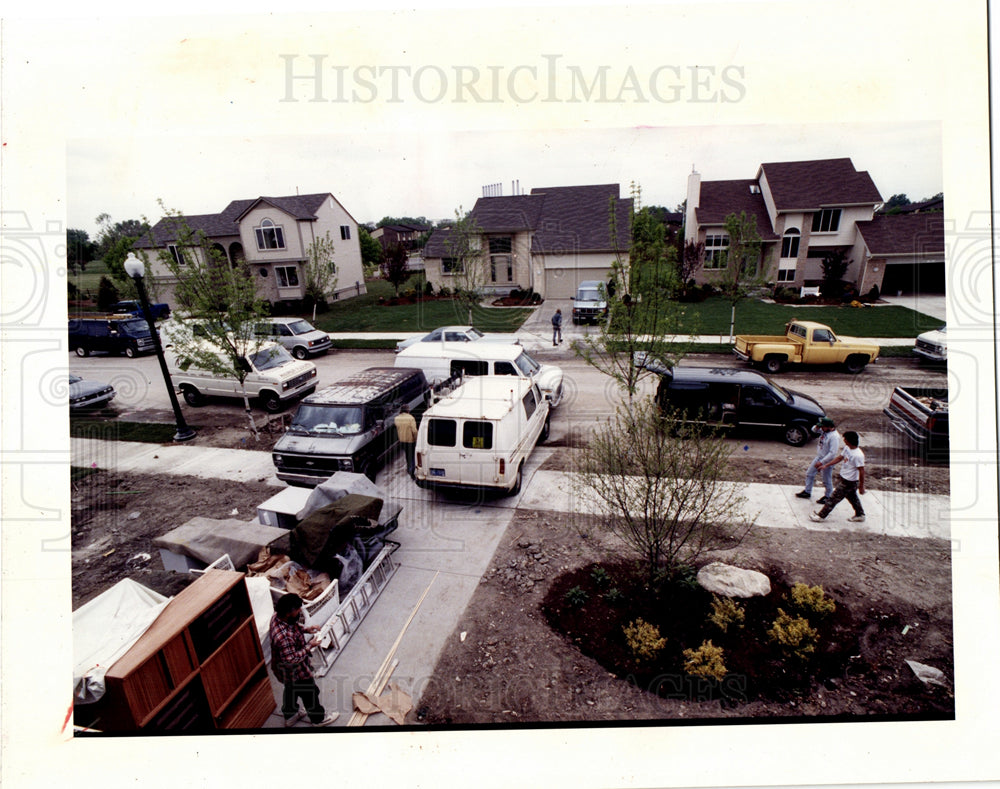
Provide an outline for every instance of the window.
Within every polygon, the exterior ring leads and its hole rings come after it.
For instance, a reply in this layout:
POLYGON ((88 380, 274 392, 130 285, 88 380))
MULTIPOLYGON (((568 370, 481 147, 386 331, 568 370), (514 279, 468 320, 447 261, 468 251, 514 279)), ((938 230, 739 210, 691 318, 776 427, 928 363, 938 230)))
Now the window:
POLYGON ((813 342, 825 342, 830 343, 834 342, 834 337, 831 331, 827 329, 815 329, 813 335, 813 342))
POLYGON ((824 209, 813 214, 812 223, 812 232, 837 232, 839 228, 839 224, 841 216, 841 209, 824 209))
POLYGON ((255 233, 258 250, 262 250, 285 249, 282 227, 276 225, 269 219, 265 218, 259 227, 255 228, 255 233))
POLYGON ((519 376, 520 374, 517 368, 510 362, 503 361, 499 362, 496 362, 494 366, 494 375, 504 375, 519 376))
POLYGON ((705 254, 704 269, 720 269, 726 267, 726 259, 728 251, 729 239, 727 235, 714 234, 706 235, 705 246, 705 254))
POLYGON ((529 421, 537 406, 537 401, 535 395, 534 388, 531 388, 526 394, 522 400, 526 418, 529 421))
POLYGON ((470 421, 465 422, 463 426, 463 447, 473 449, 479 449, 488 450, 492 448, 493 444, 493 423, 480 421, 470 421))
POLYGON ((797 258, 799 249, 800 233, 798 229, 793 228, 786 231, 782 239, 781 258, 797 258))
POLYGON ((479 360, 452 360, 450 368, 452 378, 457 375, 470 376, 479 376, 488 374, 488 362, 479 360))
POLYGON ((349 225, 340 226, 340 232, 342 240, 350 240, 351 236, 351 229, 349 225))
POLYGON ((446 257, 442 259, 441 266, 442 274, 460 274, 464 272, 464 267, 461 261, 454 258, 446 257))
POLYGON ((428 429, 427 436, 428 444, 432 446, 439 446, 454 447, 456 444, 457 428, 457 424, 455 420, 447 419, 430 419, 428 422, 428 429))
POLYGON ((177 245, 168 245, 168 249, 173 259, 177 265, 185 265, 187 262, 184 257, 182 250, 177 245))
POLYGON ((796 267, 792 266, 791 268, 779 268, 777 275, 777 282, 791 282, 795 280, 796 271, 796 267))
POLYGON ((512 241, 511 237, 497 237, 489 239, 491 281, 508 283, 513 281, 513 268, 512 241))
POLYGON ((277 266, 275 269, 275 274, 278 281, 278 286, 287 288, 294 287, 298 287, 299 283, 297 274, 297 270, 295 266, 277 266))

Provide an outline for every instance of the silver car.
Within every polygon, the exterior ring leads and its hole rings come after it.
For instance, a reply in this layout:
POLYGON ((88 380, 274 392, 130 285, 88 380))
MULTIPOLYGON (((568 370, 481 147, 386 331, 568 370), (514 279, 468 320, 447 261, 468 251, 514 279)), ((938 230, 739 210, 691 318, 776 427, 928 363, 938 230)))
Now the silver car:
POLYGON ((445 326, 436 329, 422 336, 412 337, 397 343, 396 352, 401 351, 419 342, 498 342, 516 344, 521 344, 515 333, 484 333, 471 326, 445 326))
POLYGON ((70 374, 68 379, 69 383, 69 405, 72 410, 98 407, 108 404, 117 394, 111 385, 105 383, 86 380, 74 374, 70 374))

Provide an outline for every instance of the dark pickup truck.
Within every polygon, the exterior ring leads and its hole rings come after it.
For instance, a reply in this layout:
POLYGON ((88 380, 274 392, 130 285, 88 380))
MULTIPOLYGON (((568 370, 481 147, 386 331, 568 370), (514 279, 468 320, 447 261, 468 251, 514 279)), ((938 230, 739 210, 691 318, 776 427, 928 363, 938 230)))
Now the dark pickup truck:
MULTIPOLYGON (((126 300, 120 301, 113 305, 111 312, 115 314, 124 315, 131 315, 144 318, 140 302, 133 300, 126 300)), ((150 307, 154 320, 166 319, 170 316, 170 308, 168 304, 164 303, 151 303, 150 307)))
POLYGON ((895 388, 883 413, 887 417, 894 428, 905 435, 920 448, 926 458, 934 462, 944 462, 948 461, 949 443, 948 408, 948 390, 944 388, 936 388, 905 386, 900 386, 895 388))

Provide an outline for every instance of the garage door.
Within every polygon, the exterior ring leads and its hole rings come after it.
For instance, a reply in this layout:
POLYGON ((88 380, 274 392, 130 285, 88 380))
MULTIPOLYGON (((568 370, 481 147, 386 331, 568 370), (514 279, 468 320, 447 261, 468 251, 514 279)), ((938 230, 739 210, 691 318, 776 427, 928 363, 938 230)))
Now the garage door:
POLYGON ((606 283, 610 276, 610 268, 603 268, 585 269, 581 268, 567 269, 554 268, 546 270, 545 278, 546 284, 545 295, 547 299, 573 299, 578 283, 587 280, 594 280, 606 283))
POLYGON ((924 262, 922 263, 889 263, 886 267, 881 291, 889 295, 899 292, 906 294, 945 294, 945 270, 943 262, 924 262))

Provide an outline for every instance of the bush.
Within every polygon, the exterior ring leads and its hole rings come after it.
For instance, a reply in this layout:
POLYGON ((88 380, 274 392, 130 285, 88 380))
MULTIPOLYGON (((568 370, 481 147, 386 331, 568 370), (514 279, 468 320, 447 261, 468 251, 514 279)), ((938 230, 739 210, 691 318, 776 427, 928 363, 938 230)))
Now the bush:
POLYGON ((77 300, 80 295, 79 289, 77 287, 73 282, 68 280, 67 282, 68 300, 77 300))
POLYGON ((439 296, 443 297, 447 297, 452 295, 452 291, 449 287, 442 285, 438 291, 439 296))
POLYGON ((432 282, 428 280, 424 284, 424 294, 427 296, 432 296, 434 292, 434 287, 432 282))
POLYGON ((616 605, 622 602, 626 599, 625 595, 616 587, 612 587, 608 591, 604 593, 603 598, 609 605, 616 605))
POLYGON ((110 311, 115 303, 120 300, 119 293, 117 289, 112 282, 107 276, 102 276, 99 282, 97 301, 98 308, 104 311, 110 311))
POLYGON ((640 660, 653 661, 666 644, 666 639, 660 636, 659 628, 639 618, 623 628, 627 644, 633 655, 640 660))
POLYGON ((574 586, 565 593, 564 599, 567 605, 577 608, 581 607, 586 603, 589 598, 588 593, 579 586, 574 586))
POLYGON ((610 582, 610 577, 605 568, 596 565, 591 572, 591 577, 595 584, 599 587, 607 586, 610 582))
POLYGON ((795 583, 791 589, 791 598, 795 608, 799 611, 808 614, 815 614, 822 618, 831 614, 836 610, 836 605, 832 597, 826 595, 820 585, 811 587, 803 583, 795 583))
POLYGON ((736 629, 742 628, 745 618, 745 610, 730 598, 713 595, 709 620, 725 633, 731 625, 736 629))
POLYGON ((808 620, 802 617, 792 617, 779 607, 777 616, 767 634, 771 641, 777 643, 785 652, 798 658, 804 660, 814 653, 818 640, 818 631, 811 627, 808 620))
POLYGON ((682 652, 685 659, 684 669, 689 675, 705 677, 721 680, 726 676, 727 672, 723 659, 724 652, 722 648, 714 646, 711 639, 702 643, 698 650, 686 649, 682 652))

